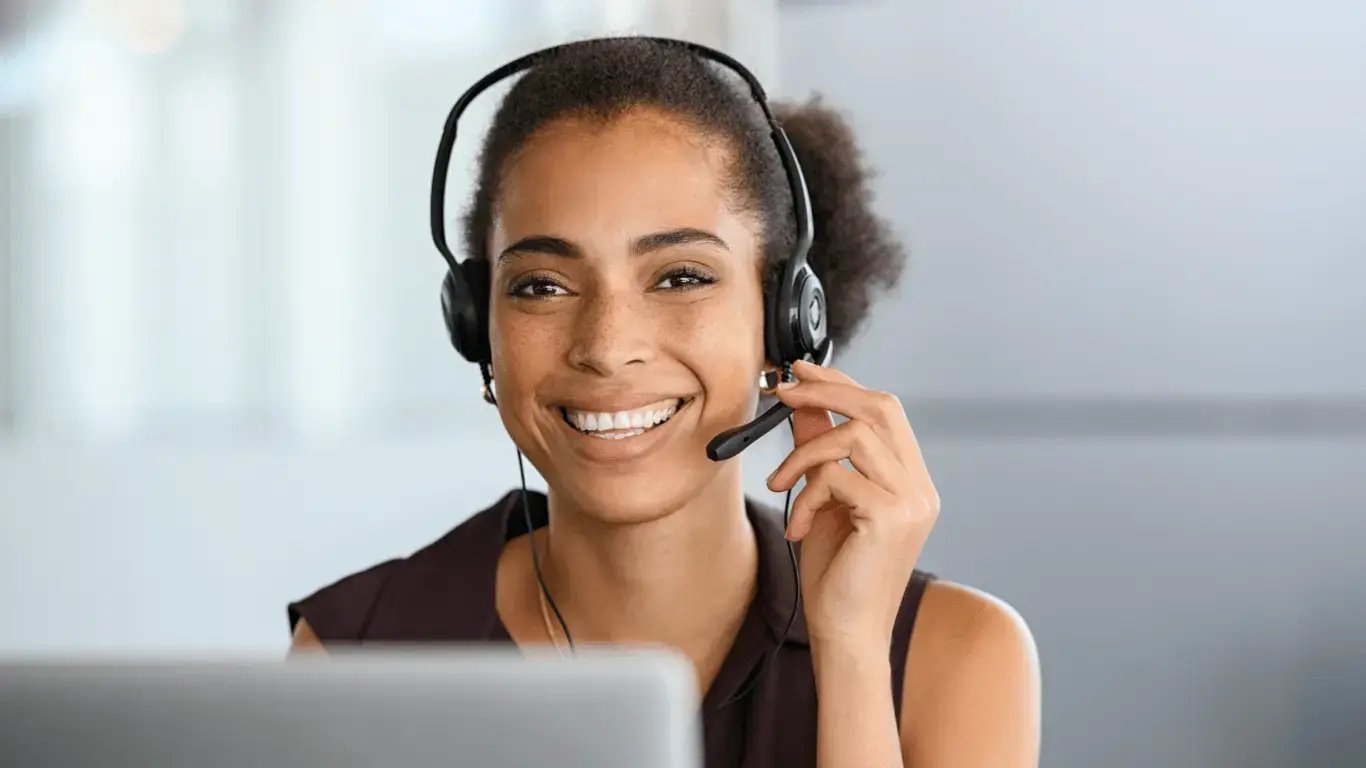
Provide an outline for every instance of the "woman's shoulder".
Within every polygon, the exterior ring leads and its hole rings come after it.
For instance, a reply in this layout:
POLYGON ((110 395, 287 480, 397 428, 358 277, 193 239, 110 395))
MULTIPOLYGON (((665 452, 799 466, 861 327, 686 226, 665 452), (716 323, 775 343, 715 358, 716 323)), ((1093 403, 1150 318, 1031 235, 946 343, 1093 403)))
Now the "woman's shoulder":
POLYGON ((972 729, 972 723, 996 717, 1022 720, 1016 724, 1027 730, 1032 727, 1024 713, 1037 712, 1039 677, 1037 651, 1032 633, 1022 615, 1006 601, 983 590, 949 580, 935 578, 925 586, 907 656, 902 708, 915 712, 919 738, 933 738, 931 732, 949 733, 972 729))
POLYGON ((946 579, 935 578, 928 581, 920 601, 915 628, 908 650, 907 678, 908 684, 919 671, 924 674, 922 689, 928 692, 931 683, 943 684, 957 674, 985 674, 1002 665, 1014 665, 1033 657, 1035 653, 1034 640, 1026 621, 1014 607, 1001 598, 981 589, 946 579))
MULTIPOLYGON (((479 596, 480 581, 493 573, 491 566, 501 552, 509 493, 490 506, 475 512, 436 539, 403 556, 389 558, 338 578, 286 606, 290 632, 294 633, 303 620, 321 641, 357 641, 386 633, 375 626, 411 623, 412 615, 423 612, 426 601, 462 595, 479 596)), ((458 611, 459 605, 446 604, 449 609, 458 611)))
POLYGON ((924 647, 937 646, 947 638, 953 638, 955 648, 961 651, 963 642, 979 642, 1004 639, 1022 639, 1029 636, 1029 629, 1024 619, 1014 607, 1001 598, 981 589, 946 579, 931 577, 926 584, 921 602, 917 627, 924 630, 924 647))

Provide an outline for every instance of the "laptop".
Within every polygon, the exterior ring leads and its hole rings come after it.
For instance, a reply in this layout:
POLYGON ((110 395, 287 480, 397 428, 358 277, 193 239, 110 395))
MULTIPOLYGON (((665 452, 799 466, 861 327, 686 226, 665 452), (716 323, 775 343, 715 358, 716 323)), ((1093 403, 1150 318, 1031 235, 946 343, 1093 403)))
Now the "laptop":
POLYGON ((681 656, 667 649, 581 649, 577 658, 568 659, 479 646, 366 646, 275 660, 54 661, 0 659, 0 766, 21 768, 70 767, 383 766, 497 768, 535 766, 591 766, 595 768, 697 768, 701 763, 699 703, 692 666, 681 656))

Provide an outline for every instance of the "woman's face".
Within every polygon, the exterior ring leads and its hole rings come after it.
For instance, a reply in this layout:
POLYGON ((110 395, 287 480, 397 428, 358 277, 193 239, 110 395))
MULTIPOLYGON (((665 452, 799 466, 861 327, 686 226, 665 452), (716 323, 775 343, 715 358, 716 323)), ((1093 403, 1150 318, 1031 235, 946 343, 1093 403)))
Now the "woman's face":
POLYGON ((540 128, 505 167, 489 240, 492 277, 490 332, 500 416, 511 436, 556 491, 583 511, 605 521, 630 522, 661 516, 697 494, 726 467, 706 459, 705 446, 717 434, 753 418, 757 400, 756 378, 763 366, 761 257, 758 223, 734 210, 723 188, 729 155, 700 133, 660 111, 637 108, 606 124, 572 117, 540 128))

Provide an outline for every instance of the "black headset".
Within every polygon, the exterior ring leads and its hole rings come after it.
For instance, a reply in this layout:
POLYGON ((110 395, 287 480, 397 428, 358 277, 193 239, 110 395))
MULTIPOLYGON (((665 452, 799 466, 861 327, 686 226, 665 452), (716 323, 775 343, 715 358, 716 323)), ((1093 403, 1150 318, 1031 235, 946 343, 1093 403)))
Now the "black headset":
MULTIPOLYGON (((773 115, 761 84, 747 68, 725 53, 694 42, 660 37, 633 37, 651 43, 682 48, 702 58, 722 65, 742 78, 762 110, 791 189, 796 223, 796 242, 780 279, 765 289, 765 351, 769 360, 786 368, 798 359, 808 359, 822 365, 829 363, 833 345, 827 335, 826 299, 821 283, 806 259, 814 237, 810 197, 803 174, 789 139, 773 115)), ((520 57, 483 76, 463 93, 448 113, 436 156, 430 198, 430 221, 434 244, 449 267, 441 288, 442 312, 452 345, 465 359, 480 365, 485 379, 485 398, 492 401, 487 367, 492 363, 488 329, 490 285, 490 265, 486 258, 469 258, 457 262, 449 245, 444 221, 447 180, 459 119, 473 99, 502 80, 533 67, 567 48, 600 42, 601 38, 553 46, 520 57)), ((751 422, 716 437, 708 447, 708 456, 716 461, 732 457, 786 418, 791 410, 779 403, 751 422)))

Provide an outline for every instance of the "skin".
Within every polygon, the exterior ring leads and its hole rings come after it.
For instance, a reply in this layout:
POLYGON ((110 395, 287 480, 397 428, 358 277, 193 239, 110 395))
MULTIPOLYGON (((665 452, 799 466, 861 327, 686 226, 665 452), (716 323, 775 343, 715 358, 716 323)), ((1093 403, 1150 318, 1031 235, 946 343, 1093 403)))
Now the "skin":
MULTIPOLYGON (((691 658, 704 693, 720 668, 755 592, 757 547, 745 515, 739 460, 710 462, 703 451, 711 436, 748 420, 757 405, 756 377, 764 368, 759 223, 732 205, 722 191, 730 159, 725 148, 669 114, 639 107, 606 123, 564 118, 540 129, 506 166, 487 250, 494 261, 490 331, 499 413, 509 434, 548 482, 551 520, 547 535, 536 537, 547 583, 578 642, 663 642, 691 658), (677 397, 688 402, 668 423, 637 438, 613 442, 583 435, 564 423, 559 406, 613 412, 677 397)), ((932 581, 923 598, 908 654, 900 731, 894 718, 887 647, 902 593, 939 512, 939 500, 905 412, 895 397, 863 387, 837 370, 797 365, 798 382, 776 392, 802 415, 795 449, 768 479, 775 492, 807 480, 795 498, 788 537, 802 542, 803 595, 818 690, 818 764, 822 766, 1035 766, 1039 747, 1039 669, 1033 638, 1017 612, 993 596, 950 581, 932 581), (841 414, 848 420, 830 430, 825 411, 841 414)), ((509 541, 499 561, 495 604, 518 645, 547 644, 526 536, 509 541)), ((295 650, 322 648, 311 628, 302 620, 295 633, 295 650)))

